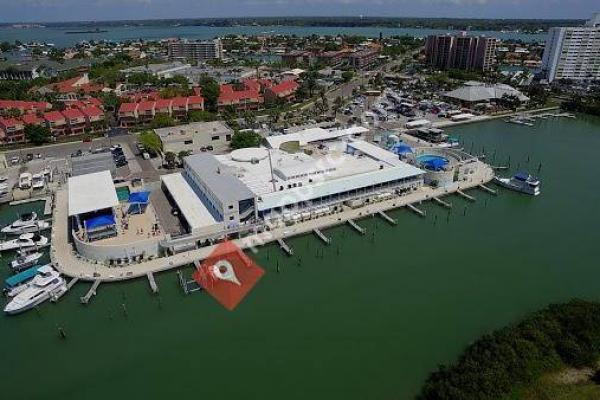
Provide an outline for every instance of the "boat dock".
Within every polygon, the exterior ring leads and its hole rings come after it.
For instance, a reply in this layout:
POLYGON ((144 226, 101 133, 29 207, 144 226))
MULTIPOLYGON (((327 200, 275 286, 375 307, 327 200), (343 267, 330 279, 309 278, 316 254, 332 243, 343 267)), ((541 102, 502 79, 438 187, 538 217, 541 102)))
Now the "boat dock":
POLYGON ((362 235, 365 235, 366 233, 365 229, 359 226, 354 220, 350 219, 347 220, 347 221, 349 225, 362 235))
POLYGON ((396 220, 392 218, 383 211, 379 211, 378 214, 381 217, 392 225, 397 225, 397 221, 396 220))
POLYGON ((470 201, 475 202, 476 200, 476 198, 472 196, 465 193, 459 189, 455 192, 464 198, 470 201))
POLYGON ((432 197, 433 200, 437 203, 441 205, 446 208, 450 209, 452 208, 452 204, 445 201, 438 197, 432 197))
POLYGON ((331 243, 331 239, 324 234, 323 234, 321 230, 317 228, 316 227, 313 231, 319 239, 320 238, 325 244, 329 245, 331 243))
POLYGON ((277 239, 277 241, 280 247, 288 256, 292 256, 293 254, 293 249, 288 245, 287 245, 283 239, 277 239))
POLYGON ((182 274, 181 270, 177 270, 177 274, 180 285, 185 295, 201 290, 202 289, 200 285, 193 279, 187 280, 183 277, 183 272, 182 274))
POLYGON ((86 295, 80 298, 82 304, 88 304, 91 298, 91 297, 96 295, 97 289, 101 282, 103 282, 99 279, 96 279, 89 290, 86 294, 86 295))
POLYGON ((479 187, 479 188, 493 195, 497 195, 498 194, 497 191, 482 184, 477 186, 479 187))
POLYGON ((150 285, 150 287, 153 293, 158 293, 159 289, 155 280, 154 276, 152 272, 148 272, 147 275, 148 280, 150 285))
POLYGON ((406 207, 417 214, 422 217, 426 217, 426 212, 417 208, 417 207, 411 204, 406 204, 406 207))
POLYGON ((78 276, 70 280, 67 285, 67 289, 70 290, 79 280, 78 276))
POLYGON ((53 201, 53 197, 52 196, 48 196, 45 198, 44 211, 44 216, 48 216, 52 214, 53 201))

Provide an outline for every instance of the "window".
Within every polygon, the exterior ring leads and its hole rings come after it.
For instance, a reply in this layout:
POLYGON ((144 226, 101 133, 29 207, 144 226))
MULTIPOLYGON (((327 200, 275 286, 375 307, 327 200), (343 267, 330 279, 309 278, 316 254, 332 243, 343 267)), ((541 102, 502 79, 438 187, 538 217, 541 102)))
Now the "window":
POLYGON ((229 219, 231 221, 235 220, 234 219, 234 216, 230 216, 229 219))
POLYGON ((185 140, 184 143, 185 145, 189 145, 193 144, 193 140, 185 140))
POLYGON ((216 141, 220 139, 220 136, 216 135, 218 136, 212 136, 211 140, 214 141, 216 141))
POLYGON ((232 137, 232 136, 231 134, 227 134, 226 137, 226 141, 231 141, 232 137))
POLYGON ((232 210, 234 208, 233 205, 229 205, 228 208, 230 210, 232 210))

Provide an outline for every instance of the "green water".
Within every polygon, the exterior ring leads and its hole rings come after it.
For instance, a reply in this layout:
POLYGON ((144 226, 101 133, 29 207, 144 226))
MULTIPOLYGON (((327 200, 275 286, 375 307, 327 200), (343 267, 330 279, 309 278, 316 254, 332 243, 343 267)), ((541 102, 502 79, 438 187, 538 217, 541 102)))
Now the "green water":
POLYGON ((468 203, 455 196, 449 199, 455 205, 451 213, 434 204, 423 204, 429 215, 423 220, 403 209, 389 213, 400 222, 395 228, 376 217, 359 221, 369 232, 363 238, 346 226, 326 231, 334 240, 328 248, 311 235, 289 240, 297 255, 287 259, 275 245, 264 248, 254 257, 268 271, 254 290, 234 312, 227 312, 205 294, 182 295, 173 272, 157 276, 161 296, 151 296, 146 280, 100 286, 97 297, 86 307, 78 303, 90 284, 79 284, 56 305, 48 304, 18 317, 0 317, 2 392, 10 399, 47 399, 167 398, 356 399, 409 399, 417 393, 426 375, 440 363, 452 361, 467 344, 486 332, 505 325, 542 306, 574 297, 600 299, 600 265, 597 261, 599 249, 600 195, 598 156, 600 149, 600 120, 584 117, 577 120, 543 121, 535 130, 498 121, 460 127, 450 131, 476 152, 496 153, 496 164, 504 164, 510 155, 513 171, 519 164, 535 173, 541 161, 542 195, 536 199, 503 190, 497 198, 476 190, 477 203, 468 203), (58 338, 58 325, 65 329, 67 340, 58 338))

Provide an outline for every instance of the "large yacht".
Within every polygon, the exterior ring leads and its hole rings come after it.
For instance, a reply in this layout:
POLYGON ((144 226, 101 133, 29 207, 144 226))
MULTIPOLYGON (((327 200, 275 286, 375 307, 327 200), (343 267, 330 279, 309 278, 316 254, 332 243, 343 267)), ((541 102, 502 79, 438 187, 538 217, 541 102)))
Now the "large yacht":
POLYGON ((34 266, 37 262, 44 254, 39 252, 33 251, 35 252, 19 252, 17 256, 10 264, 12 270, 16 271, 20 271, 27 268, 34 266))
POLYGON ((27 287, 11 299, 4 309, 4 312, 8 314, 15 314, 20 313, 32 308, 56 295, 58 293, 64 293, 66 286, 66 282, 49 264, 39 268, 38 273, 27 285, 27 287))
POLYGON ((29 213, 25 213, 21 214, 19 219, 14 221, 11 225, 13 226, 17 226, 28 225, 38 220, 38 216, 36 212, 27 212, 29 213))
POLYGON ((539 179, 533 176, 526 172, 519 172, 510 178, 494 177, 494 182, 502 186, 512 190, 527 194, 536 196, 540 194, 540 183, 539 179))
POLYGON ((48 244, 48 238, 38 234, 34 233, 26 233, 21 235, 16 239, 11 240, 0 243, 0 251, 4 251, 11 250, 34 247, 42 247, 48 244))
POLYGON ((19 224, 15 225, 14 223, 3 228, 0 231, 1 232, 6 234, 19 235, 26 233, 38 232, 44 230, 48 229, 50 226, 49 222, 38 220, 32 222, 28 224, 19 224))

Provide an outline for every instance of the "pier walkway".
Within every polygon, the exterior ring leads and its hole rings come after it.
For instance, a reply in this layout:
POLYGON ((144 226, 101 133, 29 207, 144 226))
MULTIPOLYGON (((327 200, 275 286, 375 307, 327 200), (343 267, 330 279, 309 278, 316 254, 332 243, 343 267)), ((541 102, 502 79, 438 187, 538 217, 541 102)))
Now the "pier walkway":
MULTIPOLYGON (((51 260, 62 274, 85 281, 109 282, 144 277, 150 272, 155 273, 178 268, 206 258, 213 252, 217 245, 208 246, 193 250, 165 257, 161 257, 135 264, 116 267, 86 260, 78 257, 68 239, 68 192, 63 188, 56 192, 52 229, 52 237, 51 260)), ((400 208, 412 203, 417 203, 435 197, 442 197, 460 190, 467 190, 489 182, 494 176, 493 170, 486 166, 482 174, 474 175, 473 180, 454 184, 444 188, 435 188, 425 187, 415 192, 355 209, 348 208, 341 212, 302 222, 289 226, 284 226, 232 241, 242 249, 254 248, 258 244, 264 244, 299 235, 310 233, 317 229, 324 229, 342 224, 351 219, 358 219, 374 215, 381 211, 385 211, 400 208)))
POLYGON ((351 226, 358 232, 362 235, 365 235, 365 229, 359 226, 354 220, 350 219, 348 219, 347 223, 351 226))
POLYGON ((445 207, 446 208, 450 209, 452 208, 452 204, 447 202, 443 200, 438 197, 433 197, 432 199, 437 203, 445 207))
POLYGON ((378 215, 379 215, 388 222, 392 225, 397 225, 397 221, 388 215, 383 211, 378 211, 378 215))
POLYGON ((313 231, 319 239, 320 238, 325 244, 329 245, 331 243, 331 239, 323 234, 321 230, 317 228, 316 227, 313 231))

